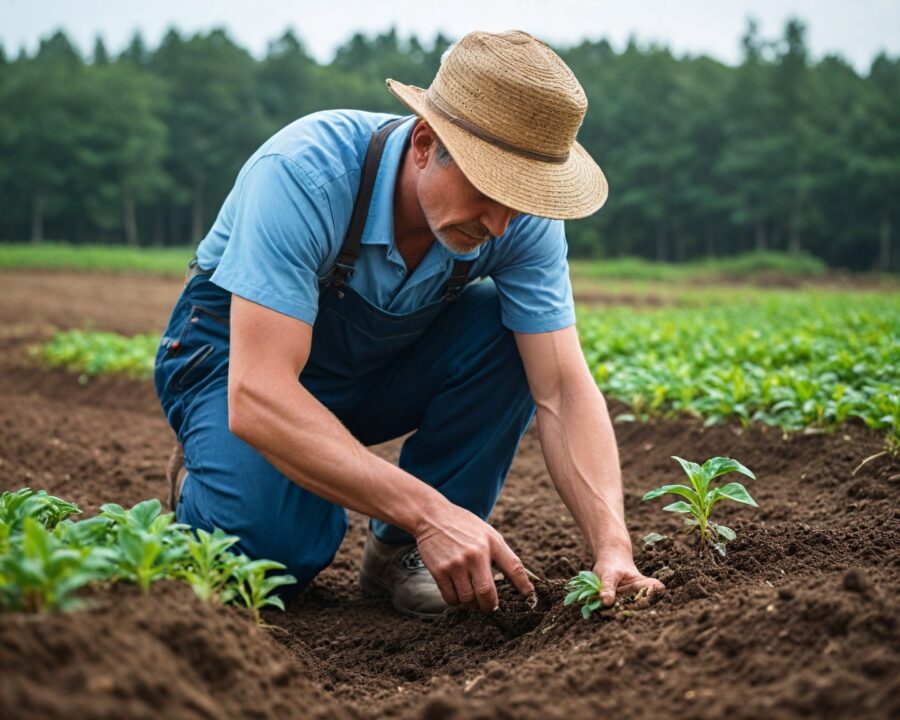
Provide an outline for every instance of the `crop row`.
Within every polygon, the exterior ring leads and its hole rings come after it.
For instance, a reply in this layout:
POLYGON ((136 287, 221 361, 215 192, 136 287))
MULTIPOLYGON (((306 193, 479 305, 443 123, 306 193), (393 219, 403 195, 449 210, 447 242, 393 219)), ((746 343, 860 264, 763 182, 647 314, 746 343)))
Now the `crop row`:
POLYGON ((792 430, 812 427, 829 429, 851 418, 858 418, 871 428, 883 430, 895 441, 900 434, 900 297, 880 295, 852 295, 852 301, 841 295, 792 294, 758 295, 753 301, 715 303, 701 308, 673 308, 647 312, 618 308, 581 314, 579 325, 582 348, 597 383, 608 396, 627 402, 632 412, 618 418, 643 420, 682 412, 703 418, 709 424, 737 418, 741 423, 760 422, 792 430))
POLYGON ((90 376, 119 373, 138 378, 146 378, 152 375, 155 355, 159 340, 158 335, 148 334, 125 336, 109 332, 70 330, 56 333, 48 343, 35 347, 32 352, 33 356, 48 366, 62 368, 80 373, 82 382, 87 382, 90 376))
POLYGON ((0 609, 34 612, 75 609, 83 603, 77 592, 91 583, 125 581, 136 583, 144 593, 158 580, 173 579, 188 582, 201 599, 212 602, 239 602, 251 609, 258 624, 260 609, 269 605, 284 609, 282 599, 272 593, 279 587, 297 582, 292 575, 271 573, 285 568, 279 563, 265 559, 254 560, 230 550, 240 539, 217 530, 191 532, 188 527, 175 522, 174 513, 162 513, 159 499, 146 500, 127 510, 117 504, 103 504, 100 515, 76 522, 70 517, 81 512, 77 506, 41 491, 26 488, 0 494, 0 609))
MULTIPOLYGON (((742 423, 761 422, 791 430, 834 427, 851 418, 859 418, 869 427, 885 431, 890 440, 900 438, 900 296, 893 294, 830 294, 806 292, 742 294, 734 298, 700 293, 685 298, 702 305, 642 311, 622 306, 579 313, 579 332, 584 353, 596 381, 606 395, 629 404, 632 412, 618 416, 620 420, 641 420, 687 412, 712 424, 734 419, 742 423)), ((151 376, 158 339, 155 335, 123 336, 74 330, 56 334, 50 342, 34 351, 41 362, 82 373, 82 382, 94 375, 121 371, 140 378, 151 376)))

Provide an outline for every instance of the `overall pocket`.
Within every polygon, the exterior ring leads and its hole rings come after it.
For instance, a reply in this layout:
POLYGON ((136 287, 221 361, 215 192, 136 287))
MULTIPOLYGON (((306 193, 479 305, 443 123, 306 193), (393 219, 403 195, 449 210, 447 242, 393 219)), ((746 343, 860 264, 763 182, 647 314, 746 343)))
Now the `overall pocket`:
POLYGON ((158 392, 165 408, 166 400, 173 402, 188 393, 195 393, 205 384, 221 376, 227 377, 227 372, 230 338, 230 294, 201 277, 194 280, 185 290, 174 312, 170 326, 162 338, 157 357, 155 376, 158 392))

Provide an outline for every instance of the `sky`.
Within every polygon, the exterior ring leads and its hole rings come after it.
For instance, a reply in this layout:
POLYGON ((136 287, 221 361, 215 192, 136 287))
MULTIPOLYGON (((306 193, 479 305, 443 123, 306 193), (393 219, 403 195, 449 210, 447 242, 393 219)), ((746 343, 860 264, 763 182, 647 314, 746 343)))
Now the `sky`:
POLYGON ((84 54, 91 51, 96 36, 102 36, 109 52, 118 53, 137 29, 152 49, 171 25, 184 33, 203 32, 223 26, 238 43, 260 58, 270 42, 292 27, 312 55, 321 62, 329 62, 336 48, 357 31, 372 34, 396 27, 402 38, 414 33, 428 45, 438 31, 453 39, 473 30, 501 31, 514 28, 525 30, 556 46, 568 46, 585 39, 606 38, 620 51, 633 35, 642 46, 652 43, 669 46, 676 54, 709 55, 732 65, 740 61, 739 41, 749 16, 758 20, 763 38, 779 37, 786 19, 797 16, 807 24, 807 42, 814 59, 837 52, 863 73, 880 50, 900 57, 900 0, 618 0, 380 0, 149 0, 0 0, 0 41, 8 56, 15 56, 22 47, 32 53, 40 40, 61 27, 84 54))

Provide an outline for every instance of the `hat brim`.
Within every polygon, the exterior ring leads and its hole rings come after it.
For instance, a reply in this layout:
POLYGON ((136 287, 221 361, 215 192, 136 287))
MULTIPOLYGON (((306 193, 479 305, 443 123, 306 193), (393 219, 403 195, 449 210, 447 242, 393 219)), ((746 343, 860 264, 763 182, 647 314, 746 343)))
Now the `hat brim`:
POLYGON ((576 141, 565 163, 553 163, 530 158, 498 147, 464 130, 430 108, 425 98, 426 90, 388 79, 386 83, 391 93, 431 126, 467 179, 482 193, 509 208, 527 214, 561 220, 569 220, 587 217, 602 207, 608 196, 608 184, 603 172, 581 145, 576 141))

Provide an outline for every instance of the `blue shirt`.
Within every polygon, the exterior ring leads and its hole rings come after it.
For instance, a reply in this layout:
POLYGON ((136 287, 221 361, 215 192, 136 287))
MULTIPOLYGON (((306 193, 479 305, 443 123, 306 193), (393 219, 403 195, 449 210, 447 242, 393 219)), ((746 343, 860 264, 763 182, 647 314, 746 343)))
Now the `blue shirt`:
MULTIPOLYGON (((211 281, 234 294, 312 325, 317 315, 319 284, 332 268, 348 227, 371 133, 396 116, 348 110, 317 112, 289 124, 262 145, 244 165, 211 230, 199 245, 197 256, 201 268, 216 268, 211 281)), ((414 125, 414 116, 389 135, 379 169, 355 271, 347 284, 381 310, 398 315, 407 314, 438 299, 451 273, 454 257, 473 259, 469 278, 492 278, 499 293, 503 325, 515 332, 534 333, 560 329, 575 323, 574 307, 566 257, 567 249, 562 221, 519 215, 501 237, 492 237, 471 254, 457 257, 436 241, 409 277, 393 235, 393 191, 406 142, 414 125)))

